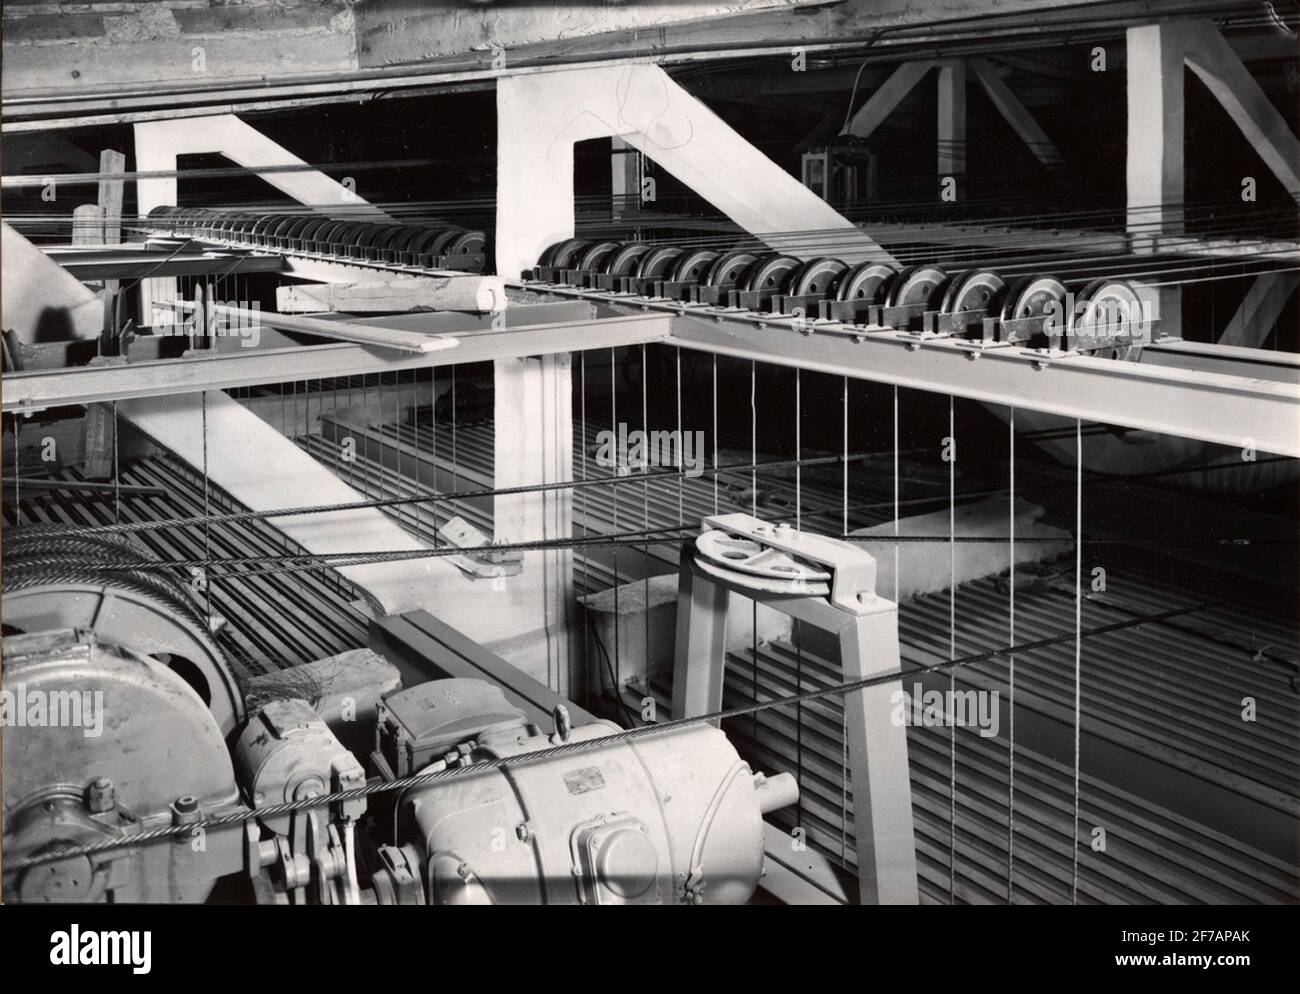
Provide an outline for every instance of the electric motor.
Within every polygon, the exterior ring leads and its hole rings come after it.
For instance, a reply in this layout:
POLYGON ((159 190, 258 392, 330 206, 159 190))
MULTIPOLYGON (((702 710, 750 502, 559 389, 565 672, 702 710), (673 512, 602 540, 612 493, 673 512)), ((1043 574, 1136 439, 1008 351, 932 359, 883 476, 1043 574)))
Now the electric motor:
POLYGON ((704 724, 659 733, 613 738, 624 730, 601 720, 570 730, 561 716, 554 733, 544 733, 511 706, 499 688, 476 680, 438 680, 389 696, 381 708, 376 757, 390 777, 498 760, 501 765, 407 789, 398 800, 399 847, 385 847, 375 889, 381 902, 415 895, 410 882, 418 875, 430 904, 617 904, 742 903, 751 896, 763 872, 763 814, 795 801, 798 789, 788 773, 769 779, 752 773, 720 730, 704 724), (560 756, 531 757, 564 743, 582 744, 560 756))

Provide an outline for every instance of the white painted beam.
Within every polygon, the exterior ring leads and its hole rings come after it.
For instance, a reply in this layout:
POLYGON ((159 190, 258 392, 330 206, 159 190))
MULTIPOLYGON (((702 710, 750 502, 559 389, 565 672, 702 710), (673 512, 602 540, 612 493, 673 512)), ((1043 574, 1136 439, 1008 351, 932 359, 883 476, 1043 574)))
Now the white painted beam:
POLYGON ((1127 32, 1127 150, 1126 167, 1128 228, 1134 235, 1134 250, 1151 250, 1152 244, 1141 235, 1178 234, 1183 230, 1184 169, 1184 104, 1183 72, 1184 38, 1180 24, 1167 23, 1130 28, 1127 32))
POLYGON ((1249 142, 1293 198, 1300 202, 1300 142, 1285 120, 1260 87, 1237 55, 1215 26, 1207 21, 1185 26, 1185 58, 1187 63, 1227 111, 1249 142))
POLYGON ((498 87, 498 190, 496 254, 497 272, 511 278, 535 264, 544 247, 574 234, 573 143, 619 135, 741 226, 776 249, 802 257, 831 254, 852 261, 893 259, 874 240, 801 184, 655 66, 632 64, 616 68, 582 69, 500 80, 498 87))
POLYGON ((1287 301, 1300 283, 1300 273, 1292 271, 1265 273, 1256 277, 1238 309, 1218 340, 1218 345, 1252 347, 1257 348, 1262 346, 1275 326, 1287 301))
POLYGON ((861 138, 868 138, 899 104, 937 63, 931 61, 915 61, 902 63, 895 70, 853 115, 845 129, 845 133, 861 138))
POLYGON ((1057 147, 998 73, 993 65, 983 58, 970 58, 968 63, 973 74, 998 111, 1043 166, 1051 168, 1061 165, 1063 159, 1057 147))
MULTIPOLYGON (((136 168, 139 173, 175 173, 179 154, 217 153, 252 171, 264 180, 298 202, 314 207, 345 208, 363 218, 388 219, 381 212, 370 206, 362 196, 320 171, 309 168, 306 162, 231 113, 207 117, 135 123, 136 168)), ((145 215, 157 205, 176 205, 178 183, 176 175, 137 179, 138 214, 145 215)))
POLYGON ((13 329, 21 342, 30 343, 72 338, 84 339, 98 336, 102 328, 102 299, 5 222, 0 228, 0 267, 0 308, 6 330, 13 329))
MULTIPOLYGON (((937 115, 938 173, 940 177, 964 177, 966 166, 966 68, 963 59, 944 61, 939 70, 937 105, 937 115)), ((959 196, 964 200, 966 192, 959 184, 959 196)))
MULTIPOLYGON (((207 466, 209 481, 251 510, 274 510, 314 504, 348 503, 363 500, 363 496, 270 425, 220 391, 208 392, 205 417, 201 394, 135 399, 119 403, 119 414, 149 437, 195 467, 207 466)), ((539 555, 526 554, 524 573, 494 587, 492 581, 468 579, 453 565, 437 557, 343 567, 338 573, 368 592, 389 615, 419 608, 447 618, 458 630, 514 661, 519 660, 521 640, 542 616, 539 555)), ((342 512, 272 518, 267 522, 311 554, 418 551, 426 547, 381 511, 367 508, 342 512)), ((214 573, 212 583, 238 583, 214 573)))

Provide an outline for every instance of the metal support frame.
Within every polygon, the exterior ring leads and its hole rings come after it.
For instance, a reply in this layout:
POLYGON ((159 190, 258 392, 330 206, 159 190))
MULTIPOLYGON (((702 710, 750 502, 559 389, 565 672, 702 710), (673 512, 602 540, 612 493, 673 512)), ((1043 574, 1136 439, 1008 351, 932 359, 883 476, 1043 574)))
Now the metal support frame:
MULTIPOLYGON (((694 545, 684 546, 680 563, 673 689, 673 717, 679 719, 715 712, 722 708, 726 663, 726 638, 729 594, 734 593, 837 637, 844 682, 900 670, 897 604, 874 594, 875 559, 860 546, 795 531, 789 542, 773 545, 807 559, 811 555, 833 571, 830 597, 766 592, 703 570, 696 561, 694 545)), ((893 722, 891 698, 901 689, 901 680, 844 695, 848 762, 851 773, 860 901, 864 904, 915 904, 918 900, 915 841, 905 726, 893 722)), ((770 545, 772 528, 747 514, 706 518, 704 527, 740 532, 770 545)))
MULTIPOLYGON (((1252 375, 1237 349, 1228 354, 1200 345, 1198 362, 1177 364, 1176 350, 1162 362, 1127 362, 1080 354, 1052 354, 1016 346, 991 346, 945 338, 922 339, 910 333, 828 321, 814 321, 665 301, 659 302, 570 288, 546 287, 546 293, 599 302, 605 317, 458 335, 455 349, 419 355, 385 355, 355 344, 265 349, 240 349, 207 357, 69 369, 44 369, 6 375, 2 410, 34 412, 52 406, 372 372, 621 346, 658 341, 707 352, 935 392, 1035 411, 1300 458, 1300 385, 1293 379, 1252 375)), ((1156 346, 1176 344, 1180 339, 1164 338, 1156 346)))
POLYGON ((44 369, 4 376, 3 411, 34 413, 54 406, 193 393, 201 391, 420 368, 665 341, 671 337, 671 319, 661 314, 640 314, 614 320, 575 321, 456 334, 456 347, 421 353, 378 352, 371 346, 339 344, 266 349, 246 348, 205 356, 116 365, 97 365, 68 369, 44 369))

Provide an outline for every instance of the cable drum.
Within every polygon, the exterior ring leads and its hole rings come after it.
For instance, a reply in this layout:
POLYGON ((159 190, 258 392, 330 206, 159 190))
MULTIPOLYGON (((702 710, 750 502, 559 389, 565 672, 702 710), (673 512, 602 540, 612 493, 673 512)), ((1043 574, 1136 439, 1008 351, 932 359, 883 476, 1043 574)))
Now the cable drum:
POLYGON ((39 528, 25 528, 6 535, 2 581, 5 634, 80 628, 94 633, 98 641, 155 658, 181 676, 206 703, 225 735, 231 733, 243 714, 242 694, 191 590, 163 571, 94 569, 103 566, 138 563, 156 558, 123 536, 50 534, 39 528))

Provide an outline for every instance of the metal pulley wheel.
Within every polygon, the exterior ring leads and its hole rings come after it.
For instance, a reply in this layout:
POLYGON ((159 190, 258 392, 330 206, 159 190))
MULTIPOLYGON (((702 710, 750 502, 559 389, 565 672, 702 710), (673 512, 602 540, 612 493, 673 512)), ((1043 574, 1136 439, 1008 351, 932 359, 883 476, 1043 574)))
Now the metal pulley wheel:
POLYGON ((585 271, 595 270, 599 271, 603 269, 607 261, 620 247, 619 243, 612 241, 594 243, 583 252, 574 268, 585 271))
POLYGON ((671 267, 682 254, 684 250, 676 246, 668 245, 653 248, 641 258, 636 271, 636 279, 666 279, 671 267))
POLYGON ((895 267, 882 263, 864 262, 852 268, 841 277, 835 299, 842 301, 862 301, 875 304, 882 303, 891 283, 898 275, 898 271, 895 267))
POLYGON ((555 244, 545 251, 538 265, 546 267, 562 269, 572 268, 574 258, 591 244, 589 240, 573 238, 555 244))
POLYGON ((475 230, 466 230, 458 233, 447 248, 444 254, 454 256, 480 254, 485 251, 486 237, 484 232, 475 230))
POLYGON ((633 242, 624 244, 608 258, 605 270, 607 274, 617 276, 629 276, 633 274, 641 258, 650 251, 651 247, 647 243, 633 242))
POLYGON ((947 274, 942 268, 936 266, 920 265, 903 270, 892 284, 886 302, 888 306, 903 306, 929 303, 936 292, 949 278, 947 274))
POLYGON ((707 285, 717 287, 738 284, 745 273, 758 260, 758 255, 752 251, 736 250, 719 255, 711 265, 705 279, 707 285))
POLYGON ((152 657, 184 679, 206 703, 224 734, 229 734, 243 717, 242 695, 191 591, 162 569, 130 569, 126 566, 155 558, 126 539, 111 535, 62 535, 41 529, 24 529, 6 537, 3 579, 3 611, 5 635, 61 629, 83 629, 94 633, 98 641, 152 657))
POLYGON ((793 274, 802 264, 800 260, 792 256, 779 254, 770 254, 760 259, 748 272, 746 289, 752 291, 768 290, 780 292, 793 274))
POLYGON ((692 250, 682 254, 675 263, 670 280, 674 282, 685 283, 699 283, 704 279, 711 267, 718 257, 719 253, 711 250, 692 250))
POLYGON ((994 272, 979 270, 967 270, 953 278, 943 295, 940 310, 946 313, 971 312, 984 312, 992 316, 1001 305, 1002 300, 1006 293, 1006 282, 994 272))
POLYGON ((696 562, 705 571, 757 589, 780 593, 828 595, 831 576, 825 569, 802 561, 784 552, 765 546, 746 537, 733 535, 720 529, 712 529, 701 534, 696 540, 696 562))
POLYGON ((1069 317, 1069 338, 1076 339, 1106 340, 1128 335, 1135 342, 1141 344, 1145 329, 1145 316, 1142 302, 1132 285, 1125 281, 1107 278, 1100 278, 1089 283, 1079 295, 1069 317))
POLYGON ((1064 319, 1064 304, 1067 294, 1065 286, 1055 277, 1039 274, 1022 277, 1009 287, 1002 309, 1002 320, 1011 320, 1054 315, 1064 319))
POLYGON ((798 269, 791 279, 790 294, 794 296, 810 296, 833 297, 841 280, 849 269, 848 265, 839 259, 823 257, 810 260, 798 269))

